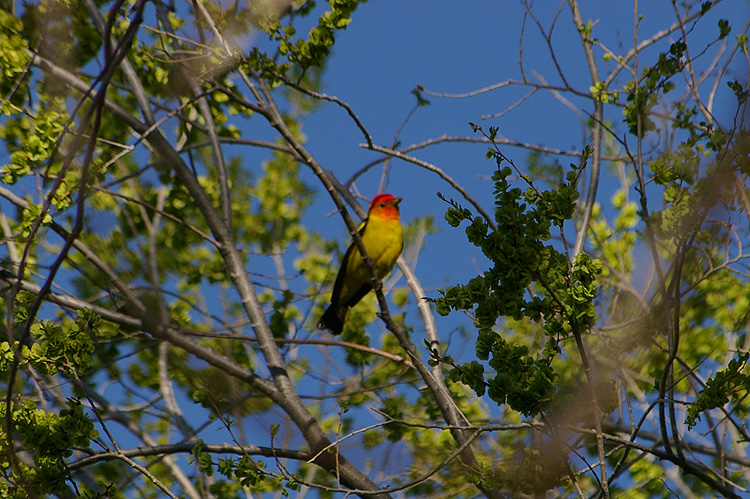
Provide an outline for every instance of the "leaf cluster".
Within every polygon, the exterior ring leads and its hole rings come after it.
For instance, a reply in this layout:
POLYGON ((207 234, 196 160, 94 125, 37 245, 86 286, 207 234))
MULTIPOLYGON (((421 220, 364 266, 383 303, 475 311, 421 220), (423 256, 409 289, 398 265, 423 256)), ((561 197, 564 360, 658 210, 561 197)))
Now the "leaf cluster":
POLYGON ((750 390, 750 375, 747 371, 747 362, 750 357, 750 353, 743 352, 729 362, 726 368, 718 372, 712 377, 707 380, 706 385, 694 402, 688 406, 685 423, 691 428, 695 426, 700 418, 700 413, 726 405, 731 400, 738 401, 741 397, 745 397, 750 390))
MULTIPOLYGON (((357 6, 364 0, 329 0, 330 10, 324 13, 319 17, 317 25, 311 28, 306 38, 302 37, 295 38, 297 31, 293 25, 282 26, 279 19, 268 18, 261 20, 260 26, 269 34, 271 39, 278 44, 278 54, 271 55, 256 48, 253 50, 250 64, 274 85, 280 83, 279 75, 286 75, 292 72, 303 75, 309 69, 322 67, 331 52, 331 48, 335 43, 336 32, 345 29, 351 21, 351 17, 357 6), (286 62, 278 62, 278 56, 285 58, 286 62)), ((307 2, 302 13, 308 13, 313 6, 315 2, 307 2)))
POLYGON ((643 68, 641 77, 636 81, 630 81, 624 90, 627 94, 627 103, 623 111, 630 133, 637 136, 657 128, 651 117, 653 107, 657 104, 660 91, 666 94, 675 88, 675 84, 669 80, 681 71, 684 64, 684 56, 687 46, 682 40, 672 43, 668 52, 661 53, 653 66, 643 68))
MULTIPOLYGON (((601 264, 582 254, 571 264, 566 255, 550 242, 553 227, 562 228, 564 222, 573 216, 578 195, 574 185, 580 171, 572 166, 565 179, 554 189, 541 191, 526 177, 527 189, 515 188, 510 178, 514 170, 501 164, 507 159, 496 149, 490 149, 487 156, 496 160, 498 167, 492 178, 495 186, 495 221, 497 229, 492 231, 488 222, 452 200, 446 215, 447 222, 455 228, 465 221, 469 223, 465 230, 468 241, 480 249, 490 262, 490 268, 466 284, 453 286, 441 291, 442 297, 435 300, 438 313, 446 316, 451 310, 472 312, 477 330, 476 353, 478 360, 486 361, 495 376, 488 374, 484 365, 475 361, 457 367, 448 375, 451 380, 465 382, 480 396, 487 392, 491 399, 529 416, 539 413, 553 399, 557 377, 551 363, 560 350, 558 341, 575 330, 580 332, 593 323, 595 316, 596 279, 601 270, 601 264), (509 343, 494 329, 502 317, 517 321, 525 318, 541 324, 548 341, 540 356, 533 358, 525 345, 509 343)), ((493 141, 494 133, 491 129, 489 138, 493 141)))
POLYGON ((254 459, 249 456, 242 456, 238 458, 222 457, 215 461, 212 455, 206 451, 203 441, 199 439, 192 451, 192 456, 200 470, 208 476, 213 476, 217 473, 223 477, 215 480, 207 489, 217 498, 233 498, 244 491, 261 492, 275 491, 286 497, 290 497, 290 491, 297 492, 301 489, 296 476, 282 477, 269 472, 264 461, 254 459))
POLYGON ((0 404, 0 418, 4 421, 8 421, 17 434, 21 448, 33 457, 33 466, 18 460, 19 449, 8 447, 9 441, 12 445, 16 440, 7 436, 5 424, 0 429, 0 472, 12 482, 26 485, 10 492, 4 480, 0 485, 0 492, 6 497, 23 497, 26 488, 40 494, 59 494, 68 491, 66 482, 69 478, 69 471, 64 464, 64 458, 71 456, 73 448, 88 448, 92 439, 97 438, 98 434, 80 402, 76 399, 69 398, 66 407, 57 413, 38 409, 36 403, 30 400, 20 403, 0 404))

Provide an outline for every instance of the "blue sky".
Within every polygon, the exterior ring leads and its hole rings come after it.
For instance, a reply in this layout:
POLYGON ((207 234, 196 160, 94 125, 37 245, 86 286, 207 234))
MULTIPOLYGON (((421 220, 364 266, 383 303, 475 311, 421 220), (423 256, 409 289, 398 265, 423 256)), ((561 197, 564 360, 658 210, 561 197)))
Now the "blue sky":
MULTIPOLYGON (((347 101, 371 133, 376 144, 388 146, 416 101, 411 92, 417 85, 438 93, 465 93, 510 79, 520 79, 519 46, 525 6, 520 2, 479 1, 470 3, 384 0, 368 2, 359 6, 348 29, 340 33, 323 77, 322 91, 347 101)), ((399 136, 403 146, 442 136, 473 136, 468 122, 497 127, 507 139, 565 150, 580 150, 589 139, 582 134, 581 115, 573 112, 548 91, 540 91, 501 118, 481 119, 505 110, 529 92, 528 87, 510 86, 465 99, 427 97, 433 104, 419 109, 399 136)), ((442 220, 446 205, 435 196, 437 191, 456 198, 457 194, 433 173, 394 159, 388 191, 405 198, 401 211, 405 219, 432 213, 442 231, 428 238, 417 271, 427 288, 444 285, 446 280, 465 280, 475 274, 477 263, 465 256, 483 258, 466 243, 461 230, 452 229, 442 220)), ((306 119, 303 131, 308 137, 307 147, 321 164, 343 180, 379 155, 358 146, 365 140, 343 109, 327 102, 306 119)), ((484 160, 485 145, 453 143, 419 150, 412 154, 443 169, 488 208, 492 207, 492 184, 485 179, 493 172, 494 162, 484 160)), ((581 1, 582 19, 594 22, 594 36, 618 55, 633 46, 633 2, 605 1, 581 1)), ((557 20, 552 41, 558 61, 569 83, 582 92, 588 91, 591 81, 581 43, 566 2, 557 20)), ((528 80, 561 84, 548 49, 533 20, 526 18, 522 56, 528 80)), ((734 29, 731 40, 749 16, 748 1, 726 1, 713 8, 690 40, 706 40, 718 34, 717 19, 728 18, 734 29)), ((640 2, 639 40, 649 38, 676 20, 670 1, 640 2)), ((542 25, 548 30, 560 4, 553 2, 537 2, 532 9, 542 25)), ((650 64, 679 37, 676 33, 641 53, 641 66, 650 64)), ((381 172, 375 168, 358 180, 357 187, 367 196, 377 193, 381 172)), ((606 204, 617 183, 612 176, 603 175, 598 201, 606 204)), ((528 152, 508 145, 501 150, 522 169, 528 152)), ((339 216, 324 220, 322 229, 348 237, 339 216)), ((590 101, 569 94, 562 94, 582 113, 594 110, 590 101)), ((620 108, 607 108, 606 118, 623 131, 620 108)), ((603 61, 601 49, 595 48, 602 78, 615 63, 603 61)), ((324 213, 331 213, 332 204, 325 194, 319 197, 324 213)), ((627 74, 622 71, 614 89, 625 85, 627 74)), ((730 105, 734 99, 726 88, 720 96, 730 105)), ((578 160, 568 157, 558 157, 563 166, 578 160)), ((740 65, 738 77, 748 72, 740 65)))

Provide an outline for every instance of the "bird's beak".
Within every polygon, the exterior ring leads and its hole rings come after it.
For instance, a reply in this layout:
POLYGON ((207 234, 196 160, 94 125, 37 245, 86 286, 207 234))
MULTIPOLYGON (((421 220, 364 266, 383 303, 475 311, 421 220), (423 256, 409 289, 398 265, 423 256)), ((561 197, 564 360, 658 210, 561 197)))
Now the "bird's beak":
POLYGON ((398 197, 391 200, 390 204, 394 206, 399 206, 397 205, 401 202, 403 198, 399 197, 398 197))

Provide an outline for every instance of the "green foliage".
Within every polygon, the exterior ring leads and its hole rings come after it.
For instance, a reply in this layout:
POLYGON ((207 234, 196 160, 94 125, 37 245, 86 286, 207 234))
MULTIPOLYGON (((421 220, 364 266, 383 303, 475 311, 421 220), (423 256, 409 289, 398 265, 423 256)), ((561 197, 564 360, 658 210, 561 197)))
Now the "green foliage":
POLYGON ((255 493, 272 492, 277 492, 286 497, 290 497, 290 492, 296 492, 300 490, 299 480, 296 476, 281 477, 267 471, 265 461, 255 460, 248 456, 243 456, 239 458, 220 458, 217 463, 210 462, 211 458, 209 454, 203 451, 200 444, 195 448, 194 453, 201 467, 208 472, 215 467, 218 473, 228 480, 216 480, 209 488, 210 492, 219 498, 231 498, 244 491, 250 491, 255 493))
MULTIPOLYGON (((35 401, 18 395, 17 400, 9 405, 0 404, 0 419, 5 422, 0 431, 0 471, 13 482, 25 484, 15 492, 21 493, 26 489, 38 494, 59 493, 66 491, 69 472, 64 464, 64 459, 71 456, 74 448, 88 448, 92 439, 96 438, 98 434, 79 400, 69 398, 65 407, 58 411, 39 409, 35 401), (5 434, 8 428, 19 437, 20 448, 30 453, 33 458, 34 467, 18 460, 18 448, 8 449, 8 442, 15 442, 5 434)), ((98 329, 100 317, 86 309, 80 309, 73 321, 36 321, 29 328, 35 340, 28 345, 11 344, 6 341, 0 343, 0 373, 6 374, 12 370, 22 370, 15 375, 19 376, 33 368, 34 375, 44 377, 53 376, 60 372, 70 376, 83 372, 93 364, 94 342, 100 335, 98 329)), ((15 318, 20 326, 28 321, 28 309, 34 301, 34 296, 29 293, 21 292, 16 297, 15 318)))
POLYGON ((308 235, 301 222, 302 214, 312 201, 312 191, 308 185, 300 179, 299 164, 286 154, 276 153, 273 159, 263 164, 263 173, 251 186, 247 186, 247 190, 242 197, 250 201, 237 201, 243 203, 248 202, 247 211, 238 210, 242 215, 236 222, 236 229, 239 234, 246 235, 248 240, 253 242, 262 253, 269 253, 296 243, 305 245, 308 235))
MULTIPOLYGON (((488 156, 496 160, 499 168, 492 177, 495 184, 495 220, 498 230, 491 230, 487 221, 452 201, 445 219, 454 227, 465 221, 470 222, 465 230, 468 241, 480 248, 491 263, 491 268, 463 285, 453 286, 441 291, 442 297, 436 300, 438 314, 446 315, 452 310, 472 311, 478 332, 476 351, 478 359, 486 361, 495 374, 493 378, 477 361, 460 366, 450 373, 449 379, 466 383, 480 396, 486 392, 497 404, 506 404, 529 417, 538 414, 553 399, 557 377, 551 363, 560 351, 557 341, 575 331, 581 334, 595 319, 596 278, 601 271, 601 263, 581 254, 571 265, 565 255, 549 243, 552 227, 560 227, 572 217, 578 195, 574 184, 580 172, 573 167, 555 189, 540 191, 526 178, 528 187, 525 191, 512 185, 509 179, 512 169, 501 165, 506 159, 495 149, 490 149, 488 156), (524 317, 544 324, 544 330, 549 340, 541 357, 533 358, 525 345, 509 343, 493 329, 503 317, 517 321, 524 317)), ((489 139, 493 141, 497 130, 490 129, 489 139)))
POLYGON ((9 115, 15 112, 22 104, 25 92, 28 88, 28 80, 23 79, 27 72, 30 59, 28 52, 28 42, 22 34, 23 25, 19 19, 13 15, 9 9, 0 8, 0 96, 2 96, 2 115, 9 115))
POLYGON ((279 76, 284 76, 292 70, 300 71, 303 75, 308 69, 321 67, 327 59, 335 42, 336 31, 344 29, 349 25, 353 13, 356 7, 365 0, 329 0, 330 10, 321 15, 316 26, 311 28, 306 38, 294 38, 297 33, 295 28, 291 26, 282 27, 281 23, 275 19, 261 19, 261 26, 278 45, 278 53, 288 60, 284 63, 278 63, 271 57, 257 49, 253 51, 251 62, 257 70, 263 71, 265 76, 274 84, 280 83, 279 76))
POLYGON ((71 376, 76 370, 85 371, 91 364, 94 351, 93 341, 99 334, 97 327, 100 317, 86 309, 80 309, 74 322, 66 327, 50 321, 37 322, 31 326, 31 332, 36 340, 33 344, 28 354, 29 360, 36 369, 45 374, 54 374, 59 368, 71 376))
POLYGON ((11 154, 11 163, 3 173, 3 181, 8 184, 15 184, 18 179, 27 175, 34 169, 45 165, 51 158, 60 137, 68 123, 69 117, 63 109, 63 102, 55 99, 47 109, 38 108, 36 114, 33 119, 23 120, 28 122, 12 121, 0 130, 0 136, 12 145, 18 137, 20 143, 14 145, 14 149, 11 154))
MULTIPOLYGON (((70 456, 73 448, 88 448, 91 440, 97 438, 98 434, 92 422, 84 412, 82 404, 77 400, 68 398, 67 405, 58 414, 37 409, 35 402, 27 401, 21 404, 11 403, 9 412, 6 404, 0 405, 0 417, 5 423, 0 430, 0 471, 13 482, 22 483, 37 494, 58 494, 67 490, 66 482, 69 478, 69 472, 65 467, 63 459, 70 456), (18 449, 8 447, 9 440, 6 432, 7 424, 19 437, 21 447, 32 455, 34 464, 33 468, 18 460, 18 449)), ((23 488, 16 491, 22 494, 23 488)))
MULTIPOLYGON (((87 309, 80 309, 75 320, 58 323, 51 321, 34 322, 30 327, 30 331, 35 340, 30 345, 23 345, 21 349, 22 357, 17 359, 14 353, 18 347, 17 342, 12 345, 6 341, 0 343, 0 350, 3 354, 0 358, 0 372, 7 372, 13 365, 14 360, 20 363, 30 362, 33 367, 43 374, 52 375, 60 370, 69 375, 85 371, 93 362, 94 342, 100 335, 98 328, 100 317, 87 309)), ((23 326, 28 320, 28 308, 36 301, 31 293, 22 292, 17 295, 16 306, 14 310, 17 323, 23 326)))
POLYGON ((727 86, 733 91, 737 99, 739 104, 744 104, 747 100, 749 91, 743 87, 737 80, 732 80, 734 81, 727 82, 727 86))
POLYGON ((658 103, 658 96, 660 92, 667 93, 673 89, 675 84, 669 80, 682 70, 683 58, 687 45, 682 41, 677 41, 670 46, 669 52, 660 54, 657 61, 653 66, 643 68, 641 77, 636 82, 630 81, 623 90, 627 93, 627 104, 623 110, 630 133, 636 136, 643 136, 647 131, 655 130, 656 126, 651 118, 653 107, 658 103))
POLYGON ((686 424, 690 427, 694 427, 700 418, 700 413, 712 409, 721 407, 728 403, 730 399, 736 402, 741 398, 745 398, 750 389, 750 374, 746 373, 747 369, 747 362, 750 357, 750 353, 743 352, 729 362, 726 368, 717 372, 714 376, 707 380, 705 388, 701 391, 695 401, 688 408, 686 419, 686 424))

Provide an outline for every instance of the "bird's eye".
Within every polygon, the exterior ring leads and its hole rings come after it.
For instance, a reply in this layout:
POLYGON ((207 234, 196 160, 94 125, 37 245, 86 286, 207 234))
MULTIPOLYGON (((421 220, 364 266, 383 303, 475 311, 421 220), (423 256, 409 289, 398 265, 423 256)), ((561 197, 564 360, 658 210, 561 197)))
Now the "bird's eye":
POLYGON ((381 203, 380 205, 381 207, 385 207, 387 205, 385 203, 381 203))

